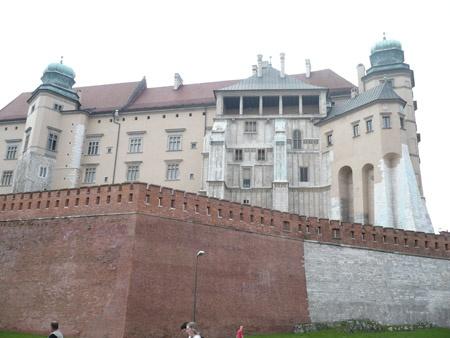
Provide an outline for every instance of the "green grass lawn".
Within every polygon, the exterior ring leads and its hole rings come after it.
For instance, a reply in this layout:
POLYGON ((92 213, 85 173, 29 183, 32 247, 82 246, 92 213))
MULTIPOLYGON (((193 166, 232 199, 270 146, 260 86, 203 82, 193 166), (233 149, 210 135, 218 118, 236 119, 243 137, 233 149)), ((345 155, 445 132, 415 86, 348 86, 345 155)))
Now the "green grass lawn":
POLYGON ((356 333, 351 334, 339 332, 332 330, 327 330, 302 334, 295 334, 291 333, 287 334, 280 334, 262 335, 248 336, 245 338, 450 338, 450 329, 436 328, 430 329, 422 329, 415 331, 394 332, 356 333))
POLYGON ((36 335, 30 334, 17 333, 13 332, 0 331, 0 338, 46 338, 47 336, 36 335))

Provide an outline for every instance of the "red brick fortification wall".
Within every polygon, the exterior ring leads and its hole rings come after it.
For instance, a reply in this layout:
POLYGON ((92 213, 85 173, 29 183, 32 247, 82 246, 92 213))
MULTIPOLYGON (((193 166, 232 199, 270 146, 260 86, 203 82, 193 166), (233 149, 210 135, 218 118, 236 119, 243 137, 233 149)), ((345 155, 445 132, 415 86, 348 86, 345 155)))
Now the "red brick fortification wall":
POLYGON ((195 255, 198 250, 205 250, 207 255, 199 257, 198 272, 197 313, 196 319, 204 335, 208 337, 232 337, 239 325, 244 325, 247 332, 289 332, 297 322, 309 322, 303 256, 303 241, 264 234, 255 234, 237 229, 185 222, 144 215, 137 217, 136 241, 133 265, 133 270, 128 303, 126 331, 127 338, 150 337, 173 337, 179 335, 179 327, 182 322, 191 320, 192 314, 195 255))
POLYGON ((131 268, 132 238, 128 235, 134 231, 135 215, 116 215, 114 216, 101 216, 0 222, 0 328, 28 332, 39 332, 48 334, 49 323, 53 320, 58 320, 65 335, 76 337, 111 337, 119 338, 123 337, 127 296, 131 268))
POLYGON ((450 233, 429 234, 307 217, 244 205, 146 184, 137 183, 56 191, 3 195, 0 199, 0 327, 34 331, 45 329, 51 319, 59 319, 67 333, 81 332, 82 337, 109 338, 158 336, 171 336, 177 333, 180 323, 191 319, 194 258, 198 249, 207 250, 209 255, 200 258, 199 272, 198 319, 206 336, 228 337, 240 324, 247 326, 247 331, 262 331, 289 330, 292 323, 308 321, 303 260, 303 240, 389 252, 449 259, 450 233))

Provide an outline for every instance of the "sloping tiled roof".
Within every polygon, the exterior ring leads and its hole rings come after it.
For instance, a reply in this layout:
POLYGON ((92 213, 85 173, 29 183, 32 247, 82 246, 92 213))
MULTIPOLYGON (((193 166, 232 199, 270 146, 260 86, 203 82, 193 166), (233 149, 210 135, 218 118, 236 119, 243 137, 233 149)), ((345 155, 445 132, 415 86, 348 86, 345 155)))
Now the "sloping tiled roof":
MULTIPOLYGON (((172 86, 149 88, 144 89, 139 96, 135 99, 127 106, 126 110, 133 110, 163 108, 200 105, 215 105, 215 100, 214 91, 237 83, 239 80, 224 81, 183 85, 177 90, 173 90, 172 86)), ((79 91, 81 105, 81 109, 85 109, 96 113, 112 111, 123 107, 128 103, 130 98, 138 87, 141 81, 132 82, 82 87, 75 88, 79 91)), ((307 79, 305 74, 296 74, 290 76, 312 85, 320 87, 329 88, 331 94, 335 91, 340 91, 344 90, 349 92, 354 85, 328 69, 311 72, 311 76, 307 79)), ((16 120, 25 119, 27 114, 28 108, 27 101, 32 94, 28 92, 21 94, 6 106, 0 110, 0 121, 16 120)))
POLYGON ((355 97, 333 107, 326 118, 319 122, 327 121, 335 118, 346 113, 376 101, 385 100, 399 100, 404 103, 406 103, 393 89, 389 83, 386 82, 360 94, 355 97))
POLYGON ((309 84, 300 80, 293 76, 287 75, 282 78, 279 71, 275 69, 270 66, 262 69, 262 76, 258 77, 256 74, 246 79, 240 81, 230 86, 225 87, 220 89, 220 91, 259 90, 281 90, 302 89, 300 90, 309 89, 325 89, 325 88, 309 84))

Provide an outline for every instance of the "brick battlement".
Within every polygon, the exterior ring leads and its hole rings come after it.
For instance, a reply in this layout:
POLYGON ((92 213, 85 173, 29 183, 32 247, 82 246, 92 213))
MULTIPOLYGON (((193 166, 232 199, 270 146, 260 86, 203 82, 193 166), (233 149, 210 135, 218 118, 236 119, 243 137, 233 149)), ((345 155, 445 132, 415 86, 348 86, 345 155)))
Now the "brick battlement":
POLYGON ((307 240, 366 248, 391 252, 398 252, 424 256, 437 257, 450 259, 450 232, 441 232, 441 235, 375 226, 302 216, 218 199, 158 186, 141 183, 108 185, 49 191, 0 195, 0 223, 41 218, 124 213, 143 213, 158 217, 174 219, 182 221, 200 223, 208 225, 233 228, 237 230, 301 240, 307 240))

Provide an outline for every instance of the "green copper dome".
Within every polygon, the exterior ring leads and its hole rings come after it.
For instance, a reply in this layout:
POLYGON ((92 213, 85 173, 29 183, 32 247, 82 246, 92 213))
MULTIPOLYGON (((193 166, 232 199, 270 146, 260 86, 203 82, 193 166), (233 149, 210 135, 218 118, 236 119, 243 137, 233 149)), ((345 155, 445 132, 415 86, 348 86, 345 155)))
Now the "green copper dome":
POLYGON ((75 83, 75 73, 73 69, 63 64, 61 59, 61 63, 52 63, 48 65, 45 69, 41 78, 42 84, 33 92, 32 97, 33 97, 42 91, 46 91, 63 96, 70 100, 78 102, 79 101, 79 97, 75 89, 72 88, 75 83))
POLYGON ((397 49, 401 50, 402 48, 401 44, 399 41, 395 40, 388 40, 384 38, 384 39, 378 42, 372 47, 371 52, 372 54, 378 51, 393 49, 397 49))
POLYGON ((61 63, 50 63, 44 71, 44 73, 49 72, 56 72, 71 78, 74 79, 75 77, 75 73, 72 68, 69 67, 61 63))
POLYGON ((409 69, 409 65, 404 63, 404 54, 401 43, 396 40, 389 40, 383 35, 383 40, 379 41, 372 47, 371 52, 370 58, 371 68, 366 72, 369 74, 375 72, 383 72, 396 69, 409 69))

